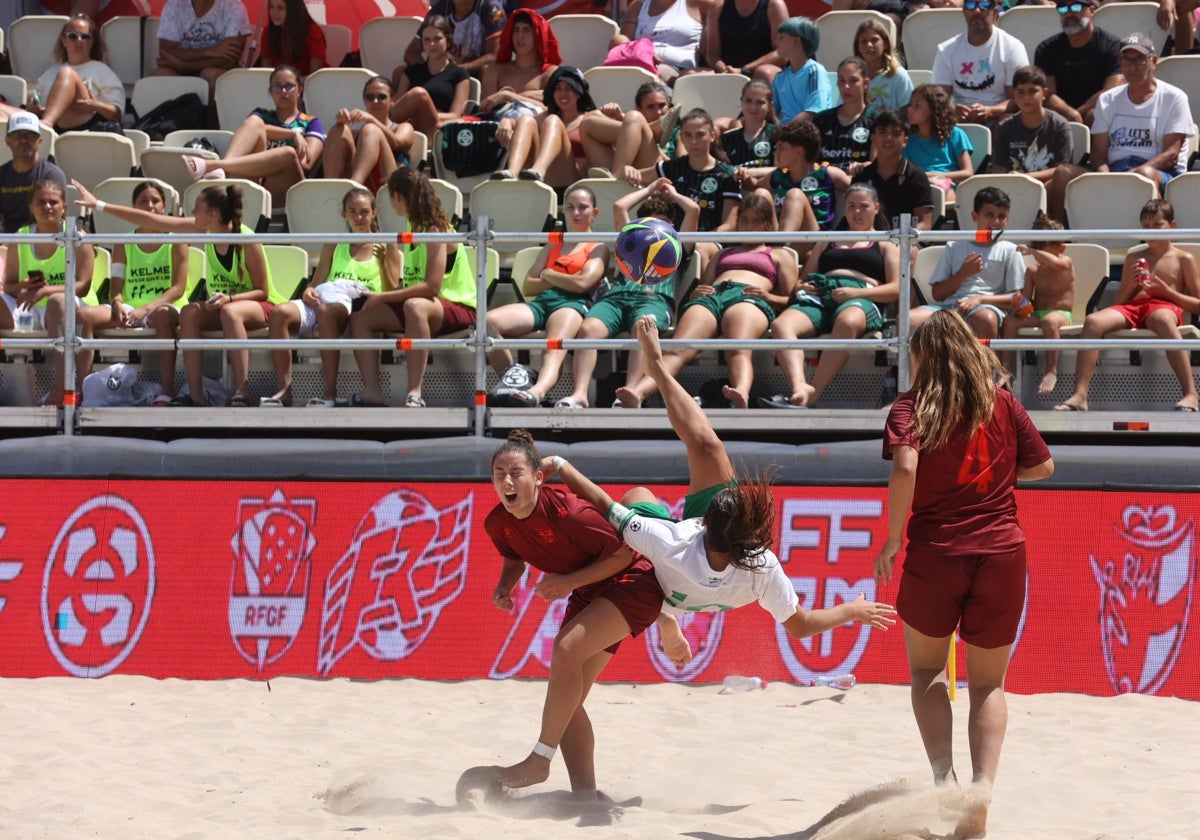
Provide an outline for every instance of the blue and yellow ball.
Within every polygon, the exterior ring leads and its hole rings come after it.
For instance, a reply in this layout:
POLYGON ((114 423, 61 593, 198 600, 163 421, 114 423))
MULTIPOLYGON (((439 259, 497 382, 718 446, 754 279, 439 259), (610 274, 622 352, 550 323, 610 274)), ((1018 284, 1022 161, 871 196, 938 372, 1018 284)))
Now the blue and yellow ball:
POLYGON ((616 240, 615 257, 618 268, 624 276, 634 283, 653 285, 669 280, 680 265, 683 253, 682 246, 672 225, 660 219, 649 217, 633 221, 623 227, 616 240))

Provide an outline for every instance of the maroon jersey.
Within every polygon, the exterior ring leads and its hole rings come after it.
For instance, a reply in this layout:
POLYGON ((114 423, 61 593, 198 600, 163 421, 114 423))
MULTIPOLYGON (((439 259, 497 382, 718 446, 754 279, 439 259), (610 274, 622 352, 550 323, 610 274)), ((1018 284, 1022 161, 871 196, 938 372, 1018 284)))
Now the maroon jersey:
MULTIPOLYGON (((909 541, 925 544, 946 555, 987 554, 1011 549, 1025 540, 1016 516, 1015 488, 1017 467, 1033 467, 1050 459, 1049 449, 1021 404, 1007 391, 998 388, 992 418, 972 434, 963 429, 938 449, 921 453, 918 463, 912 513, 906 530, 909 541)), ((883 458, 890 460, 895 445, 908 445, 920 451, 920 442, 909 428, 914 412, 914 399, 907 394, 898 399, 890 411, 883 437, 883 458)))
POLYGON ((621 547, 622 541, 600 513, 590 504, 580 499, 564 488, 556 486, 541 486, 534 512, 524 520, 512 516, 502 505, 497 505, 485 520, 486 531, 503 557, 528 564, 544 572, 559 574, 570 573, 613 554, 621 547))

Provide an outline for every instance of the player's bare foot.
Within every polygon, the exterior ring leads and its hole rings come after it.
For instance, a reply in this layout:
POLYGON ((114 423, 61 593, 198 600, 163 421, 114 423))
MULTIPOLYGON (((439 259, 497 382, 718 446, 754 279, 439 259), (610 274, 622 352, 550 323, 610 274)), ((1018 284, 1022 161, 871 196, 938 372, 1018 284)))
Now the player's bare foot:
POLYGON ((544 782, 549 778, 550 760, 536 754, 531 753, 525 760, 515 765, 502 769, 499 775, 500 784, 509 788, 521 788, 544 782))
POLYGON ((653 316, 648 315, 641 317, 634 326, 634 331, 643 352, 643 366, 651 362, 662 363, 662 351, 659 339, 659 333, 656 320, 653 316))
POLYGON ((1047 371, 1043 376, 1038 385, 1038 394, 1043 395, 1051 393, 1055 388, 1057 384, 1057 373, 1054 371, 1047 371))
POLYGON ((798 387, 796 391, 790 396, 790 403, 795 406, 808 406, 813 400, 817 391, 813 385, 805 384, 798 387))
POLYGON ((642 407, 642 398, 628 387, 620 387, 615 390, 616 407, 631 409, 636 409, 642 407))
POLYGON ((952 836, 958 840, 968 840, 985 837, 987 832, 986 826, 990 799, 990 790, 973 789, 967 793, 963 810, 952 836))
POLYGON ((748 394, 745 394, 741 391, 727 385, 722 387, 723 396, 732 404, 733 408, 740 409, 744 409, 748 407, 748 394))
POLYGON ((664 653, 675 666, 681 668, 692 661, 692 651, 676 620, 667 621, 659 621, 658 626, 661 645, 664 653))

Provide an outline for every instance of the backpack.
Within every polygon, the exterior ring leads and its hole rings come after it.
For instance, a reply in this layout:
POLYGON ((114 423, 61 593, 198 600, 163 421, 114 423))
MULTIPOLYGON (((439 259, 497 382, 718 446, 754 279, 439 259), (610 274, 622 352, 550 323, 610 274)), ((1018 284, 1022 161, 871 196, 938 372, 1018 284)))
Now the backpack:
POLYGON ((496 139, 497 122, 485 121, 458 121, 443 125, 440 151, 443 167, 453 172, 458 178, 493 172, 499 168, 507 152, 496 139))
POLYGON ((162 141, 167 134, 173 131, 187 129, 199 130, 204 129, 207 107, 196 93, 191 92, 161 103, 137 119, 132 127, 147 133, 153 141, 162 141))

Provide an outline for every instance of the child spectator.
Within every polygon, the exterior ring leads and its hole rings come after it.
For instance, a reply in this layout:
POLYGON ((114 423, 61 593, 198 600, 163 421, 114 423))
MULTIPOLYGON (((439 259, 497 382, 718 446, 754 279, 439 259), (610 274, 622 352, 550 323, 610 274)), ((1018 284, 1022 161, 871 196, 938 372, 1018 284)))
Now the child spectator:
POLYGON ((738 181, 743 183, 750 179, 767 176, 773 168, 774 133, 778 126, 778 120, 773 109, 771 87, 765 81, 753 80, 744 85, 741 96, 741 125, 721 133, 721 144, 730 164, 736 168, 738 181))
POLYGON ((933 199, 929 180, 924 170, 903 156, 908 140, 908 124, 897 111, 887 110, 877 114, 872 130, 872 145, 875 157, 853 180, 869 183, 874 186, 880 198, 882 215, 889 226, 901 214, 908 213, 914 215, 914 223, 919 230, 930 230, 934 221, 932 217, 933 199))
MULTIPOLYGON (((635 324, 644 316, 653 317, 661 330, 665 331, 670 325, 676 283, 686 262, 688 246, 685 246, 685 257, 676 276, 655 285, 636 283, 623 277, 618 277, 603 298, 590 307, 576 337, 583 339, 605 339, 614 337, 621 332, 633 332, 635 324)), ((637 218, 653 217, 672 222, 678 209, 684 213, 678 230, 682 232, 696 232, 700 209, 696 202, 677 192, 669 179, 661 178, 648 186, 634 191, 614 202, 613 213, 615 228, 620 231, 630 221, 629 210, 636 205, 637 218)), ((573 360, 574 392, 556 403, 557 408, 578 409, 590 406, 588 393, 598 359, 598 351, 594 349, 575 349, 573 360)), ((642 378, 641 348, 629 351, 625 387, 631 387, 642 378)))
POLYGON ((885 110, 898 111, 906 107, 911 98, 913 84, 895 51, 888 28, 876 20, 867 19, 856 30, 854 42, 854 54, 866 62, 868 85, 866 95, 867 113, 872 119, 885 110))
POLYGON ((870 131, 873 121, 867 114, 865 97, 867 76, 865 62, 858 57, 849 57, 841 61, 837 69, 837 85, 842 101, 840 105, 812 115, 812 120, 821 132, 821 143, 825 160, 853 176, 869 161, 871 148, 870 131))
MULTIPOLYGON (((1081 338, 1096 339, 1118 329, 1149 329, 1161 338, 1181 338, 1179 327, 1183 322, 1184 312, 1200 313, 1200 272, 1194 257, 1167 240, 1155 240, 1129 250, 1126 256, 1115 304, 1088 315, 1084 323, 1081 338), (1148 263, 1148 274, 1140 277, 1137 262, 1143 258, 1148 263)), ((1081 412, 1088 410, 1087 398, 1099 351, 1080 351, 1077 357, 1074 391, 1067 400, 1056 406, 1054 410, 1081 412)), ((1193 413, 1198 411, 1197 393, 1187 351, 1167 351, 1167 358, 1180 383, 1182 395, 1173 410, 1193 413)), ((1161 198, 1146 202, 1141 211, 1140 220, 1142 229, 1174 229, 1176 225, 1173 204, 1161 198)))
POLYGON ((269 22, 262 36, 262 51, 256 66, 270 68, 285 64, 296 67, 303 78, 312 73, 327 66, 327 47, 324 32, 311 16, 304 0, 274 0, 268 4, 269 22))
POLYGON ((767 189, 780 219, 780 230, 800 231, 832 230, 836 213, 836 193, 845 190, 849 184, 849 176, 840 169, 820 163, 822 150, 819 129, 810 120, 798 120, 780 127, 775 134, 776 146, 775 158, 777 166, 770 174, 767 189))
POLYGON ((927 84, 918 86, 914 91, 908 107, 907 118, 913 128, 903 155, 922 168, 927 174, 932 185, 940 187, 946 194, 947 204, 953 203, 955 194, 954 185, 975 173, 970 157, 973 147, 965 132, 957 125, 954 109, 943 87, 927 84))
MULTIPOLYGON (((997 238, 998 234, 993 234, 988 242, 952 241, 946 245, 930 279, 933 301, 911 311, 911 325, 914 329, 929 319, 934 311, 955 308, 980 338, 997 338, 1006 313, 1013 307, 1012 293, 1023 288, 1025 273, 1024 263, 1014 243, 997 238)), ((1002 231, 1007 224, 1011 202, 1007 194, 995 187, 985 187, 976 193, 971 217, 979 231, 1002 231)))
MULTIPOLYGON (((1045 338, 1055 340, 1060 338, 1061 328, 1072 324, 1075 277, 1073 262, 1066 254, 1066 243, 1061 241, 1042 241, 1018 246, 1019 253, 1034 257, 1034 263, 1026 270, 1024 296, 1033 303, 1033 314, 1027 316, 1014 312, 1004 319, 1003 338, 1016 338, 1020 329, 1036 325, 1040 327, 1045 338)), ((1057 383, 1057 365, 1059 354, 1058 350, 1048 350, 1045 355, 1045 369, 1038 387, 1038 394, 1051 394, 1057 383)), ((1041 216, 1033 223, 1035 230, 1058 231, 1065 229, 1061 223, 1047 216, 1041 216)), ((999 355, 1006 368, 1013 370, 1015 352, 1005 351, 999 355)))
POLYGON ((787 19, 779 26, 776 50, 786 62, 786 66, 773 78, 772 88, 775 107, 782 123, 787 123, 803 112, 815 113, 833 107, 832 91, 827 71, 815 60, 820 38, 819 27, 810 18, 797 16, 787 19))
POLYGON ((1051 181, 1056 167, 1062 163, 1071 163, 1073 156, 1073 143, 1069 125, 1064 117, 1043 107, 1048 91, 1046 74, 1039 68, 1033 65, 1020 68, 1014 73, 1013 98, 1020 112, 1002 119, 993 130, 993 145, 994 155, 992 171, 999 173, 1012 172, 1024 173, 1046 184, 1051 181))

